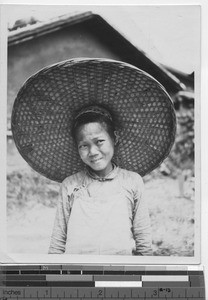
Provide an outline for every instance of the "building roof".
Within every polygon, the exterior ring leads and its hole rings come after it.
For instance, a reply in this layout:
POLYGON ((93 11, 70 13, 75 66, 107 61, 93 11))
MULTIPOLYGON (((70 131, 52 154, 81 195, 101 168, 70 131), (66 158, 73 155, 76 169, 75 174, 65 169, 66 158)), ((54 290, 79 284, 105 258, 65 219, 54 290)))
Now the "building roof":
POLYGON ((186 88, 183 82, 179 80, 177 76, 169 70, 160 64, 153 61, 140 49, 132 44, 127 39, 100 16, 91 12, 87 12, 82 14, 62 16, 47 22, 37 22, 36 24, 25 26, 25 27, 10 31, 8 35, 8 46, 11 47, 17 44, 25 42, 31 39, 34 39, 40 36, 48 34, 79 23, 84 25, 92 33, 115 52, 122 60, 135 66, 145 71, 157 79, 168 91, 177 92, 186 88))
POLYGON ((53 32, 57 31, 63 28, 82 22, 91 18, 92 18, 92 14, 91 12, 87 12, 85 13, 76 15, 72 15, 62 16, 58 17, 46 22, 39 22, 38 20, 36 24, 28 24, 27 26, 19 28, 15 30, 10 31, 8 35, 8 46, 12 46, 19 43, 24 42, 30 39, 53 32))

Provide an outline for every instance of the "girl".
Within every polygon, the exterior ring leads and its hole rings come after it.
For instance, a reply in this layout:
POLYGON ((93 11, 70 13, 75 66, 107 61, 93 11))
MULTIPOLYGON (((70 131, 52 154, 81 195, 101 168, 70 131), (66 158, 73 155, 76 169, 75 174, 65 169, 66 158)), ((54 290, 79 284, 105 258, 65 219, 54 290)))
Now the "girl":
POLYGON ((162 86, 152 77, 134 66, 125 63, 107 59, 75 59, 62 62, 45 68, 29 78, 20 90, 14 104, 12 116, 12 129, 14 140, 20 153, 33 169, 50 179, 61 182, 60 198, 57 207, 57 212, 49 250, 50 253, 86 254, 151 255, 151 231, 147 205, 144 199, 143 192, 144 188, 141 176, 145 175, 157 167, 169 154, 175 138, 175 115, 173 105, 169 96, 162 86))
POLYGON ((68 177, 63 182, 61 188, 61 197, 59 201, 56 217, 49 253, 94 254, 141 255, 151 255, 151 231, 149 218, 146 203, 143 197, 143 182, 141 177, 136 173, 119 168, 113 161, 114 149, 118 142, 112 117, 110 113, 104 108, 100 106, 91 106, 82 110, 77 115, 73 124, 72 133, 75 140, 80 157, 86 166, 85 170, 68 177))

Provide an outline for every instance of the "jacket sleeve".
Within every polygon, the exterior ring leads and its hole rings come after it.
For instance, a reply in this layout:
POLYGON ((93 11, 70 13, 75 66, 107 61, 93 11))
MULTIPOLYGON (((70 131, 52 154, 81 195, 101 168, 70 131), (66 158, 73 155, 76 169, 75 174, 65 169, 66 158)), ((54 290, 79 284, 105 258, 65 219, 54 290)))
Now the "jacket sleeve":
POLYGON ((69 202, 68 200, 67 189, 63 182, 61 185, 59 199, 58 203, 57 208, 54 225, 52 233, 50 245, 48 254, 61 254, 65 252, 65 248, 67 235, 67 226, 70 214, 69 202))
POLYGON ((133 221, 133 233, 136 245, 136 250, 135 255, 152 255, 152 246, 151 248, 152 242, 151 227, 149 214, 147 204, 144 197, 144 184, 142 178, 138 175, 136 182, 134 194, 134 200, 133 221))

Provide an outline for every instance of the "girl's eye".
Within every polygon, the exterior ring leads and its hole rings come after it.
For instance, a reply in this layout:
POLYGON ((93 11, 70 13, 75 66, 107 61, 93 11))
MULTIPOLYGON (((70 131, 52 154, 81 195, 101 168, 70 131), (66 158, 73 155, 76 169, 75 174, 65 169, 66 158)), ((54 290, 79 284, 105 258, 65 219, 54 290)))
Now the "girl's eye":
POLYGON ((78 149, 81 150, 85 150, 87 147, 87 145, 79 145, 78 149))
POLYGON ((97 143, 97 145, 102 145, 104 141, 105 140, 98 140, 97 143))

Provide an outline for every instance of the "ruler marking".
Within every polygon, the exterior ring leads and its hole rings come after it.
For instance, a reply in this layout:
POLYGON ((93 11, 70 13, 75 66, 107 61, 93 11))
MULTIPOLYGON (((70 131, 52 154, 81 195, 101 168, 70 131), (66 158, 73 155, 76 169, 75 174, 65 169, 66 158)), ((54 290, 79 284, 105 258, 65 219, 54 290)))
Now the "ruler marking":
MULTIPOLYGON (((140 275, 145 279, 141 286, 137 288, 138 292, 135 292, 134 287, 128 287, 126 291, 120 289, 115 285, 116 291, 107 293, 107 288, 103 286, 103 294, 99 296, 94 290, 94 286, 89 286, 91 287, 84 286, 84 279, 83 281, 80 275, 80 281, 77 281, 82 289, 83 286, 83 294, 82 296, 83 300, 89 300, 91 298, 96 300, 97 295, 101 299, 105 300, 105 298, 114 299, 120 297, 119 299, 128 300, 128 297, 139 300, 142 296, 143 300, 149 298, 153 299, 161 297, 164 299, 179 299, 184 297, 188 298, 188 296, 194 299, 197 297, 200 299, 204 299, 204 289, 200 283, 202 278, 198 276, 203 276, 203 272, 191 270, 188 274, 189 276, 179 272, 174 274, 167 272, 167 277, 163 272, 163 270, 154 277, 154 273, 152 271, 151 273, 147 270, 145 275, 140 275), (193 287, 180 286, 180 282, 174 286, 170 284, 175 281, 181 278, 181 283, 186 281, 190 283, 194 282, 193 287), (152 284, 157 283, 157 286, 144 286, 144 282, 147 282, 153 279, 152 284), (165 281, 167 285, 163 286, 163 282, 157 282, 162 279, 165 281), (170 292, 166 289, 170 287, 170 292), (136 293, 138 293, 138 297, 136 297, 136 293), (167 286, 169 282, 170 286, 167 286), (156 296, 156 290, 157 292, 157 297, 156 296)), ((57 287, 52 284, 51 286, 43 287, 38 285, 34 286, 30 285, 31 279, 23 281, 23 286, 21 286, 19 280, 9 283, 9 275, 4 282, 7 285, 3 288, 2 299, 0 296, 0 300, 9 300, 38 299, 55 300, 54 298, 62 300, 69 299, 74 300, 74 295, 77 299, 81 299, 78 288, 74 286, 69 287, 73 289, 67 297, 68 282, 65 279, 70 277, 64 278, 63 269, 62 266, 59 273, 61 278, 63 275, 63 286, 57 287), (22 290, 22 294, 15 294, 20 289, 22 290), (54 286, 54 293, 51 292, 54 286)), ((48 277, 46 273, 48 279, 54 279, 58 274, 57 268, 50 267, 44 265, 41 271, 48 271, 48 277)), ((20 268, 18 271, 16 266, 16 276, 21 276, 25 274, 31 275, 37 267, 33 269, 33 266, 25 266, 22 271, 20 268)), ((109 277, 113 272, 113 268, 112 271, 106 269, 106 280, 104 277, 102 281, 108 281, 109 277)), ((10 269, 4 269, 3 273, 8 274, 12 271, 11 267, 10 269)), ((65 266, 65 270, 75 269, 75 266, 65 266)), ((95 276, 93 274, 92 281, 96 284, 95 276)), ((84 276, 91 274, 84 274, 83 270, 79 271, 84 276)), ((120 272, 115 274, 119 277, 122 276, 120 272)), ((125 278, 121 278, 123 282, 125 278)), ((23 277, 18 279, 25 279, 23 277)), ((88 276, 83 278, 89 278, 88 276)), ((91 269, 92 273, 93 269, 91 269)))

